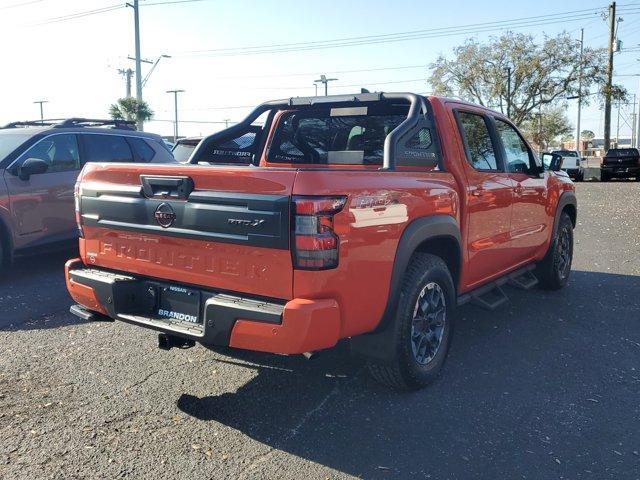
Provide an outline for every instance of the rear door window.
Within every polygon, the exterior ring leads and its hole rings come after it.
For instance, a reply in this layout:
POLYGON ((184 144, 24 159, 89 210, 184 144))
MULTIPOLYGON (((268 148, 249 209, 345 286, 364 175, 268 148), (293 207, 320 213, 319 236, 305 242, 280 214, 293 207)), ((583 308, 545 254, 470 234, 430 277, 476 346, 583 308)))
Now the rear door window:
POLYGON ((127 140, 132 147, 134 152, 136 156, 136 161, 147 163, 151 161, 155 155, 155 152, 151 146, 142 138, 132 137, 128 137, 127 140))
POLYGON ((460 131, 463 137, 467 160, 475 170, 484 171, 498 171, 499 168, 494 147, 486 120, 482 115, 466 112, 459 112, 458 115, 460 131))
POLYGON ((86 134, 81 136, 84 146, 85 155, 84 162, 134 162, 132 151, 124 137, 116 135, 86 134))

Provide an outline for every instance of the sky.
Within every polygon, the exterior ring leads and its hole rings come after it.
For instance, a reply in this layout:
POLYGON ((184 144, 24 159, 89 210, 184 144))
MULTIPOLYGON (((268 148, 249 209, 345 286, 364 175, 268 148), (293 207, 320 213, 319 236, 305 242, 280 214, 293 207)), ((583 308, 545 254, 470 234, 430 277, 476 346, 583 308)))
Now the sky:
MULTIPOLYGON (((428 92, 429 65, 441 54, 450 55, 453 48, 471 37, 483 41, 506 30, 534 34, 538 39, 566 31, 578 40, 581 27, 585 31, 585 46, 607 47, 607 23, 600 14, 606 12, 607 4, 601 1, 579 0, 522 2, 506 1, 457 1, 439 2, 423 0, 329 0, 311 2, 303 0, 140 0, 141 56, 152 61, 165 54, 147 83, 142 94, 155 113, 154 120, 145 125, 145 130, 165 135, 173 134, 173 97, 166 90, 183 89, 179 97, 180 136, 209 134, 243 118, 255 104, 271 99, 315 94, 314 80, 321 74, 339 79, 329 84, 329 93, 357 93, 362 85, 370 90, 428 92), (246 48, 347 38, 470 25, 584 10, 601 9, 575 20, 526 26, 511 21, 489 29, 467 28, 461 33, 398 41, 317 49, 308 44, 301 50, 269 53, 258 47, 258 54, 248 54, 246 48)), ((39 119, 39 106, 32 102, 44 99, 45 118, 107 117, 109 105, 125 94, 125 81, 118 69, 136 67, 127 57, 134 55, 133 10, 117 0, 0 0, 0 124, 15 120, 39 119)), ((615 82, 623 84, 632 93, 638 93, 640 75, 640 1, 623 1, 618 37, 623 43, 623 50, 615 55, 615 82)), ((603 114, 596 102, 583 109, 582 126, 602 136, 603 114)), ((632 105, 621 107, 620 137, 630 136, 632 105)), ((575 124, 576 100, 567 101, 567 116, 575 124)), ((612 113, 612 136, 617 135, 617 108, 612 113)), ((143 64, 143 76, 151 65, 143 64)))

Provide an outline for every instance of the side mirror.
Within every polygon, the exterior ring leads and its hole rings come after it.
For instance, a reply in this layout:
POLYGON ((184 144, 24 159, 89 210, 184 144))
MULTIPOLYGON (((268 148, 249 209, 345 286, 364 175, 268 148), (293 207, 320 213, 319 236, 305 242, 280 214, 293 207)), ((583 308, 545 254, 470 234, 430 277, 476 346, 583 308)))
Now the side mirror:
POLYGON ((49 169, 49 164, 45 161, 41 159, 35 158, 27 158, 18 168, 17 172, 20 179, 25 181, 29 179, 31 175, 44 173, 49 169))
POLYGON ((543 164, 548 170, 553 171, 557 171, 561 170, 563 157, 561 155, 553 153, 542 153, 542 160, 543 164))

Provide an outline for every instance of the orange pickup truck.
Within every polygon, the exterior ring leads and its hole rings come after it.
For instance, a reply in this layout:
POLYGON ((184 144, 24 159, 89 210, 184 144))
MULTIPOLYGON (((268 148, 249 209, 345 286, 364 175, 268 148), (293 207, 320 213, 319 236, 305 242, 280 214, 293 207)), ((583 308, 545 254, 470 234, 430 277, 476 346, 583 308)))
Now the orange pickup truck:
POLYGON ((561 157, 553 154, 546 168, 515 127, 503 114, 457 100, 404 93, 370 93, 354 95, 286 99, 261 104, 240 124, 205 138, 184 165, 86 164, 76 184, 76 207, 81 257, 66 264, 67 288, 76 303, 70 311, 86 320, 114 319, 158 331, 162 349, 202 344, 285 354, 300 354, 329 348, 348 338, 354 351, 367 357, 373 377, 400 390, 426 386, 441 370, 450 344, 457 306, 470 300, 492 310, 505 301, 504 283, 527 289, 537 283, 554 290, 565 286, 570 274, 577 209, 573 183, 560 169, 561 157))

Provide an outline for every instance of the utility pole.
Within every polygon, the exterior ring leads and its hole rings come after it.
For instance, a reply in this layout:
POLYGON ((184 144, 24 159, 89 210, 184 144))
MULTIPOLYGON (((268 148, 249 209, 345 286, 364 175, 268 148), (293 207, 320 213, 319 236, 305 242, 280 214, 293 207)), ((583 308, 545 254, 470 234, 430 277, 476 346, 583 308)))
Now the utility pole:
POLYGON ((32 103, 37 104, 39 104, 40 110, 40 117, 41 123, 44 119, 43 110, 43 104, 49 102, 46 100, 39 100, 32 103))
POLYGON ((632 121, 632 125, 631 146, 633 147, 637 147, 636 128, 636 94, 633 95, 632 121))
POLYGON ((126 85, 126 98, 132 97, 131 96, 132 86, 132 82, 133 70, 129 68, 125 69, 119 69, 118 72, 119 73, 125 77, 126 85))
MULTIPOLYGON (((134 12, 134 27, 135 49, 135 58, 136 80, 136 98, 138 103, 142 102, 142 80, 141 63, 140 40, 139 10, 139 0, 133 0, 133 4, 127 3, 126 5, 133 8, 134 12)), ((143 129, 143 122, 139 115, 137 121, 137 127, 141 132, 143 129)))
POLYGON ((619 144, 620 121, 620 120, 621 100, 618 100, 617 119, 616 136, 615 147, 617 148, 619 144))
POLYGON ((608 57, 608 61, 606 73, 605 98, 604 125, 604 148, 605 152, 610 149, 611 117, 611 100, 612 88, 613 66, 614 57, 615 27, 616 3, 614 0, 609 7, 609 34, 608 57))
POLYGON ((576 142, 576 149, 580 155, 582 154, 581 133, 581 117, 582 95, 582 87, 583 57, 584 35, 584 28, 581 28, 580 45, 580 60, 578 82, 578 100, 577 113, 576 142))
POLYGON ((507 67, 507 117, 510 118, 511 114, 511 67, 507 67))
MULTIPOLYGON (((636 118, 636 147, 640 147, 640 97, 638 97, 638 114, 636 118)), ((639 83, 639 92, 640 90, 640 81, 639 83)))
POLYGON ((321 74, 320 79, 315 80, 314 83, 320 83, 324 84, 325 94, 325 96, 328 96, 328 83, 331 81, 335 81, 339 79, 335 78, 327 78, 326 75, 322 75, 321 74))
POLYGON ((176 143, 178 138, 178 93, 182 93, 186 90, 170 90, 166 92, 169 93, 173 93, 174 97, 174 143, 176 143))

